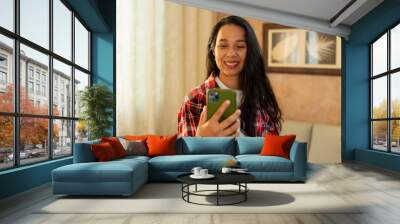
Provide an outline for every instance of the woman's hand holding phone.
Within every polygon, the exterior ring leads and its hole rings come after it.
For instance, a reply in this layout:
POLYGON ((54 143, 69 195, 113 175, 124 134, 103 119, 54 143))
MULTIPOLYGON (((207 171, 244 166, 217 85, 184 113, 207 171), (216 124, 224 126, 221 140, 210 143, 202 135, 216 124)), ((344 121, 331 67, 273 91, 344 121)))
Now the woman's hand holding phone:
POLYGON ((226 100, 218 109, 208 121, 207 118, 207 106, 203 107, 203 110, 200 116, 200 120, 196 132, 196 136, 207 137, 217 137, 234 136, 238 136, 239 132, 238 131, 240 127, 240 123, 239 118, 241 113, 238 109, 231 115, 227 118, 221 122, 219 122, 220 118, 223 116, 224 112, 230 105, 230 101, 226 100))

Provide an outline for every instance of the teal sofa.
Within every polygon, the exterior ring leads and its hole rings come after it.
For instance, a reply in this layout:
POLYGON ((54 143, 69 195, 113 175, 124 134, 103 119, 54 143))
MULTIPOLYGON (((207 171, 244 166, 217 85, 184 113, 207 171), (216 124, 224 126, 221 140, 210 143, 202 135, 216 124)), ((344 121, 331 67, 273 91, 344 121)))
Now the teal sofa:
POLYGON ((74 163, 52 170, 52 185, 54 194, 81 195, 132 195, 142 186, 148 182, 176 181, 176 177, 181 174, 190 172, 193 167, 199 166, 208 169, 212 172, 219 172, 228 160, 236 160, 241 168, 247 168, 249 172, 255 176, 257 182, 306 182, 307 156, 306 143, 294 142, 290 152, 290 159, 273 156, 258 156, 263 145, 263 137, 240 137, 236 138, 226 137, 212 137, 208 138, 190 137, 185 137, 176 140, 177 155, 152 157, 140 156, 128 156, 121 159, 105 162, 96 162, 89 145, 99 142, 95 141, 75 144, 74 163))

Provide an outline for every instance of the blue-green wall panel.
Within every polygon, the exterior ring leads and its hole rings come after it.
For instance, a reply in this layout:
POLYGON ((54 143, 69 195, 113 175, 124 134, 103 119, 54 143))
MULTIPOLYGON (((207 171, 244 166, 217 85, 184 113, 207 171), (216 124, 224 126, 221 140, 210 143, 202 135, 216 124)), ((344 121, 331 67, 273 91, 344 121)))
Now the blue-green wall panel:
POLYGON ((342 156, 344 160, 355 160, 360 161, 385 168, 398 171, 400 166, 400 156, 369 150, 370 129, 369 120, 369 105, 370 101, 369 94, 369 48, 368 44, 374 40, 380 35, 393 25, 400 22, 400 0, 386 0, 351 27, 351 34, 348 41, 344 43, 345 54, 344 71, 342 79, 343 85, 344 103, 345 112, 342 118, 343 130, 344 135, 343 140, 342 156))
MULTIPOLYGON (((99 8, 99 0, 66 0, 66 1, 79 15, 84 21, 91 30, 91 31, 98 32, 110 32, 110 28, 101 12, 99 8)), ((111 3, 115 1, 105 0, 111 3)))
POLYGON ((101 83, 107 85, 111 89, 113 89, 113 73, 114 69, 113 54, 113 33, 92 33, 92 65, 93 79, 93 83, 101 83))
POLYGON ((4 171, 0 172, 0 199, 11 196, 18 193, 29 190, 30 189, 42 185, 51 181, 51 171, 56 168, 62 166, 67 165, 72 163, 72 157, 57 160, 49 161, 43 163, 22 167, 16 169, 4 171))
POLYGON ((400 155, 373 150, 363 149, 356 149, 355 152, 355 160, 358 161, 366 163, 371 165, 376 166, 395 171, 400 172, 400 155))
POLYGON ((399 19, 400 15, 399 9, 400 7, 400 0, 386 0, 369 13, 354 24, 351 28, 351 33, 349 41, 352 44, 367 44, 374 40, 377 36, 385 31, 389 27, 393 24, 397 23, 399 19))
POLYGON ((342 154, 343 160, 354 160, 354 149, 358 147, 368 148, 368 143, 369 105, 368 68, 368 49, 367 45, 351 45, 345 44, 345 55, 346 64, 344 80, 346 92, 344 92, 345 96, 345 104, 346 111, 343 124, 346 131, 344 149, 342 149, 342 154))
MULTIPOLYGON (((92 33, 92 39, 91 37, 92 47, 92 72, 93 78, 92 76, 93 83, 99 83, 104 84, 110 88, 115 95, 114 78, 115 80, 114 73, 114 34, 110 32, 111 33, 92 33)), ((115 125, 114 116, 111 118, 113 120, 113 124, 108 131, 111 135, 115 133, 114 129, 115 125)), ((115 115, 115 106, 113 112, 115 115)))

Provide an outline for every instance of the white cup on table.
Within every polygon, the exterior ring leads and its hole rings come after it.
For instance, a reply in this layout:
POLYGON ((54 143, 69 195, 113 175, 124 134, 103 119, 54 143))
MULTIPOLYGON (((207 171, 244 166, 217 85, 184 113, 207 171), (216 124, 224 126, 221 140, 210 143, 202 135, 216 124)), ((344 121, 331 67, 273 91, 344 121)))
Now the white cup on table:
POLYGON ((202 167, 196 167, 192 168, 191 172, 195 175, 198 176, 202 175, 201 174, 202 167))
POLYGON ((201 169, 200 172, 200 176, 207 176, 208 174, 208 169, 201 169))

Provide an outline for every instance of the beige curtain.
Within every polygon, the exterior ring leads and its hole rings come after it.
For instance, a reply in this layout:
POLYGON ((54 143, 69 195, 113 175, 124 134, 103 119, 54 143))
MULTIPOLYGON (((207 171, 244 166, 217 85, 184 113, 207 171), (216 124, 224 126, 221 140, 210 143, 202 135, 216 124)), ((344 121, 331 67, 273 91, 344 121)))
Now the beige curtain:
POLYGON ((217 22, 218 14, 208 11, 180 5, 162 0, 149 0, 143 1, 133 0, 117 0, 117 66, 116 70, 117 116, 117 135, 134 134, 146 134, 150 133, 164 135, 177 133, 177 113, 185 95, 194 87, 200 84, 205 79, 205 63, 207 42, 213 25, 217 22))

